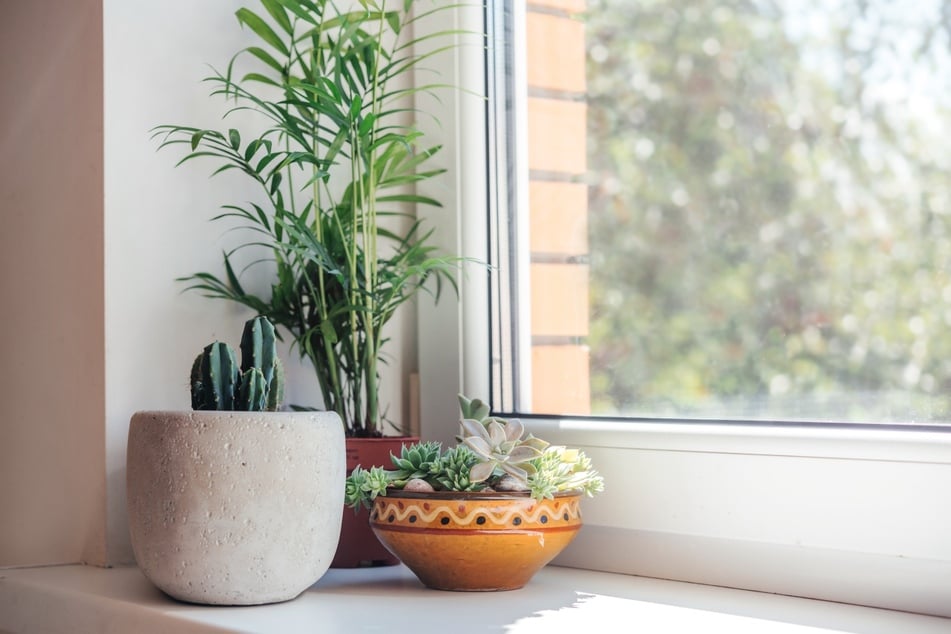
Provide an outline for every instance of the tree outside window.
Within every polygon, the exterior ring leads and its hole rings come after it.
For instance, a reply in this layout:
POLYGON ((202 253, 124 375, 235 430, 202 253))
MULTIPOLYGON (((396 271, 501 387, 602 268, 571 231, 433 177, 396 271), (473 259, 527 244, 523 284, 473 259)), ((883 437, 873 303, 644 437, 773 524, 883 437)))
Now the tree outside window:
MULTIPOLYGON (((538 413, 628 415, 744 419, 940 422, 951 421, 951 150, 951 1, 769 0, 591 0, 529 3, 529 118, 554 103, 556 117, 584 116, 584 157, 547 157, 552 167, 530 157, 534 364, 534 403, 521 405, 538 413), (565 37, 580 26, 584 72, 581 87, 545 86, 544 73, 533 73, 531 50, 571 50, 565 37), (565 299, 563 282, 544 277, 572 266, 576 286, 588 295, 587 313, 562 331, 552 330, 552 304, 537 294, 546 284, 565 299), (582 221, 563 210, 579 186, 584 189, 582 221), (579 394, 578 381, 586 381, 581 400, 566 404, 545 394, 579 394), (562 361, 539 352, 560 349, 562 361)), ((564 147, 571 125, 547 124, 528 139, 533 146, 564 147)))

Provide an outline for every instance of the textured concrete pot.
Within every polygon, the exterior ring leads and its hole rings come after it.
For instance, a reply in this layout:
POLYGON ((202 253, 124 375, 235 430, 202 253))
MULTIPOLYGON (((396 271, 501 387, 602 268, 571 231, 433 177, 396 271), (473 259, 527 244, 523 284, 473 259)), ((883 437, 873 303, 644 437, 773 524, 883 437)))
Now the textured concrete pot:
POLYGON ((127 500, 132 547, 141 570, 160 590, 177 599, 195 603, 227 605, 251 605, 292 600, 320 578, 329 567, 337 545, 342 518, 345 469, 344 426, 333 412, 276 412, 154 411, 135 413, 130 424, 127 459, 127 500))

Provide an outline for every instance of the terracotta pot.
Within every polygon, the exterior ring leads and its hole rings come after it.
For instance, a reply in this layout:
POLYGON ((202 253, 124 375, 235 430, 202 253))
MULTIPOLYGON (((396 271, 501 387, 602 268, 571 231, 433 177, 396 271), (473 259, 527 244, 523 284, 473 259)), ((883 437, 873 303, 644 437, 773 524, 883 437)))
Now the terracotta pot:
POLYGON ((332 412, 137 411, 130 423, 127 458, 127 498, 130 535, 135 557, 144 575, 166 594, 187 602, 226 605, 246 605, 278 602, 295 598, 326 573, 336 548, 339 533, 345 476, 344 435, 339 417, 332 412))
MULTIPOLYGON (((399 565, 399 559, 383 546, 374 534, 369 525, 369 511, 363 508, 356 512, 349 508, 344 508, 342 524, 339 541, 336 553, 331 564, 331 568, 348 568, 399 565)), ((392 468, 391 453, 399 455, 403 445, 418 442, 419 437, 394 437, 368 438, 346 438, 346 468, 348 476, 357 464, 367 469, 373 466, 392 468)))
POLYGON ((574 538, 581 526, 580 493, 559 494, 552 500, 537 500, 524 495, 500 493, 466 493, 446 492, 424 493, 394 491, 375 499, 370 512, 370 525, 383 544, 406 564, 427 587, 441 590, 472 591, 512 590, 523 587, 536 572, 553 559, 574 538))

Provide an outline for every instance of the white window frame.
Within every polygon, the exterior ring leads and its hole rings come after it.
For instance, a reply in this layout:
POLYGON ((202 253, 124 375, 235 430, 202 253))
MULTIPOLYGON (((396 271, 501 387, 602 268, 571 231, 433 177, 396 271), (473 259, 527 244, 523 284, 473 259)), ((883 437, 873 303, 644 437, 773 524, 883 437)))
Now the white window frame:
MULTIPOLYGON (((556 564, 770 592, 951 617, 951 434, 932 428, 907 428, 848 425, 786 425, 653 421, 623 422, 532 417, 525 426, 553 443, 581 446, 606 478, 606 493, 585 502, 585 528, 556 564)), ((443 199, 445 208, 425 213, 441 249, 484 261, 487 253, 486 120, 484 99, 485 73, 484 48, 471 36, 460 36, 460 45, 428 66, 460 89, 419 105, 435 115, 426 134, 445 144, 440 159, 449 172, 443 182, 427 184, 427 192, 443 199)), ((484 267, 466 264, 457 302, 449 292, 437 305, 425 298, 419 303, 419 357, 421 434, 426 438, 451 443, 459 422, 455 394, 489 395, 488 284, 484 267)), ((437 24, 426 23, 420 28, 482 31, 482 7, 462 6, 443 13, 437 24)), ((432 82, 432 76, 418 77, 417 83, 432 82)))

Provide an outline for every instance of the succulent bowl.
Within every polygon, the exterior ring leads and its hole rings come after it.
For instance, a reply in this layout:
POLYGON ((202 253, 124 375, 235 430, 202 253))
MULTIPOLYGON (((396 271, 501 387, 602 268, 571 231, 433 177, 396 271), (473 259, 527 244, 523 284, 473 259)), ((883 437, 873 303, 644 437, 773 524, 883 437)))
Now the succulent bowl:
POLYGON ((551 444, 526 432, 521 422, 490 415, 491 409, 485 402, 459 395, 462 418, 457 445, 446 449, 434 441, 404 445, 399 455, 391 454, 393 469, 355 467, 347 478, 345 499, 348 506, 369 508, 369 525, 381 543, 410 568, 425 585, 435 589, 470 591, 511 590, 523 587, 534 574, 567 546, 581 527, 580 498, 602 492, 604 481, 581 450, 551 444))
POLYGON ((392 490, 373 499, 370 516, 372 530, 386 547, 409 567, 425 586, 435 589, 461 591, 483 591, 514 590, 522 587, 571 542, 581 527, 580 503, 582 492, 562 492, 549 499, 535 499, 526 493, 470 492, 419 492, 392 490))

